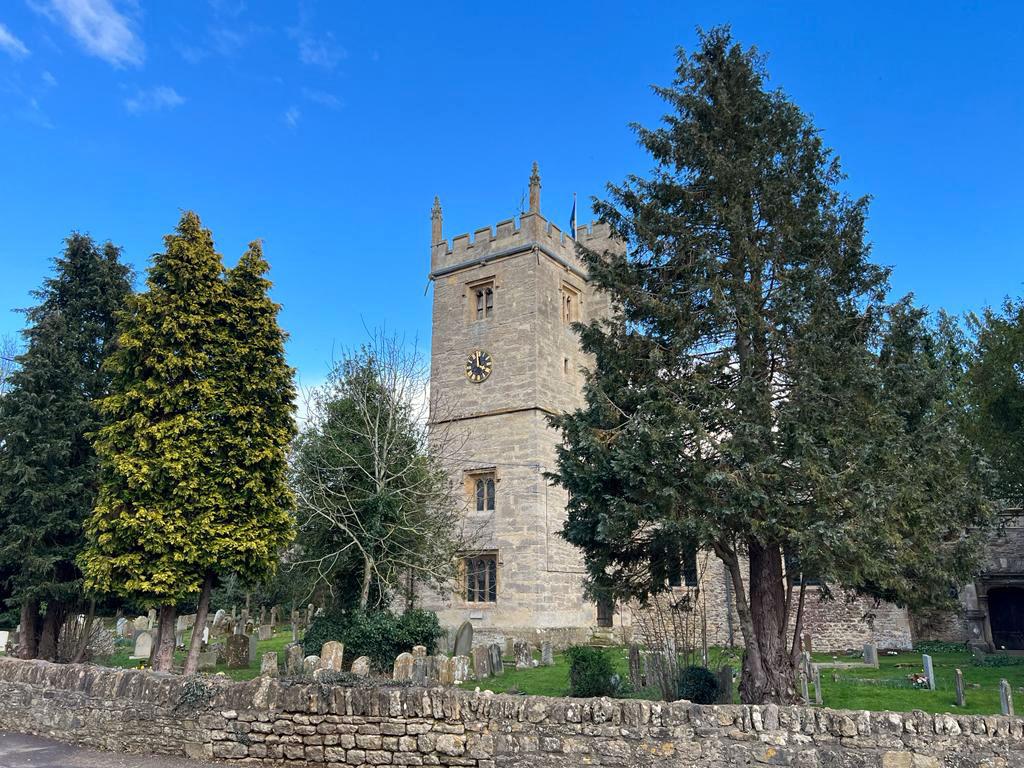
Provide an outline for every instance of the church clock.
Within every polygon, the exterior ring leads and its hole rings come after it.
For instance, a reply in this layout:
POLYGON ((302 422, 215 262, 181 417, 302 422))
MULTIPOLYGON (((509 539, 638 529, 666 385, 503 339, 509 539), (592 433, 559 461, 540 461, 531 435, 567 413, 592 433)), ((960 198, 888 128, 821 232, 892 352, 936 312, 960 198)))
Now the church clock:
POLYGON ((489 377, 492 369, 492 358, 488 352, 481 350, 475 350, 469 354, 466 363, 465 370, 465 374, 468 380, 474 383, 481 383, 489 377))

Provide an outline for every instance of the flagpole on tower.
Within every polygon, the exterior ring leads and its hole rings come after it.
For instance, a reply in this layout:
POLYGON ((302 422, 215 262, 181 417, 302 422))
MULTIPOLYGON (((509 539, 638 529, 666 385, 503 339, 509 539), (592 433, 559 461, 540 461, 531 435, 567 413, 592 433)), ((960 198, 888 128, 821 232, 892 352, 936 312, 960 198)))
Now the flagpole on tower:
POLYGON ((577 238, 577 195, 575 191, 573 194, 573 203, 570 224, 571 236, 575 241, 577 238))

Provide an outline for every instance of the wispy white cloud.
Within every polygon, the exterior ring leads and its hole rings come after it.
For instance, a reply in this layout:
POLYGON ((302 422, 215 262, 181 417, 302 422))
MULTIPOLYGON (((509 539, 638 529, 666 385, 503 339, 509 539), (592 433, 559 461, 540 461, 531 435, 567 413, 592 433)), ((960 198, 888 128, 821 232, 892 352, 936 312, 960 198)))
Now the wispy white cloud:
POLYGON ((56 87, 58 83, 55 77, 52 73, 48 71, 44 71, 41 76, 42 79, 45 84, 50 87, 56 87))
POLYGON ((285 123, 292 129, 296 128, 301 118, 301 111, 295 106, 293 105, 288 108, 284 114, 285 123))
POLYGON ((29 55, 30 52, 26 45, 18 38, 4 25, 0 22, 0 48, 15 58, 21 59, 29 55))
POLYGON ((124 100, 125 109, 130 113, 137 114, 148 111, 155 111, 176 108, 185 102, 184 98, 176 92, 174 88, 167 86, 158 86, 147 90, 138 90, 135 95, 124 100))
POLYGON ((312 14, 308 5, 301 2, 299 9, 299 20, 297 25, 288 29, 288 35, 295 40, 298 46, 299 60, 305 64, 321 67, 329 70, 335 68, 340 61, 348 56, 348 52, 337 42, 333 33, 329 31, 318 33, 312 21, 312 14))
POLYGON ((33 7, 55 22, 61 23, 88 53, 106 61, 116 67, 131 66, 141 66, 145 57, 145 46, 136 32, 134 21, 116 9, 110 0, 48 0, 46 4, 34 3, 33 7))
POLYGON ((303 97, 307 100, 333 110, 339 110, 343 105, 342 100, 333 94, 315 89, 303 87, 302 92, 303 97))

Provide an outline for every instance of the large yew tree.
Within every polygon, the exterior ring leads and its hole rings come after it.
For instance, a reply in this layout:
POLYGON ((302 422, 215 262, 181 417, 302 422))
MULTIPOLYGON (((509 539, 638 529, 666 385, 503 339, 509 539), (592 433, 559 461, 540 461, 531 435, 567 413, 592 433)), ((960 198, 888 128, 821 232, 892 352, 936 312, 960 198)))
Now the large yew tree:
POLYGON ((958 379, 961 370, 949 362, 941 339, 910 304, 884 305, 888 271, 870 263, 865 239, 866 198, 850 200, 840 191, 841 168, 807 115, 780 91, 768 90, 763 62, 756 52, 737 45, 726 28, 701 34, 699 50, 680 57, 674 85, 655 90, 671 107, 660 128, 635 128, 655 167, 647 177, 631 176, 594 207, 628 246, 625 254, 583 252, 593 282, 612 298, 613 318, 578 328, 583 348, 595 358, 585 382, 586 407, 552 421, 564 433, 556 479, 571 492, 564 538, 582 549, 593 593, 640 602, 664 590, 685 546, 714 551, 730 572, 744 645, 741 692, 744 702, 792 701, 803 578, 784 567, 784 555, 830 586, 908 603, 942 602, 973 565, 977 541, 966 529, 984 522, 990 510, 977 479, 975 452, 959 433, 958 379))
POLYGON ((97 459, 86 437, 103 423, 93 403, 108 393, 109 377, 101 365, 113 347, 117 314, 131 292, 130 269, 119 261, 120 250, 112 244, 98 245, 89 237, 75 232, 66 239, 64 253, 55 260, 55 271, 35 294, 40 303, 26 311, 25 350, 16 360, 18 366, 6 376, 7 393, 0 399, 0 574, 6 574, 9 600, 20 609, 22 631, 19 642, 22 657, 57 659, 60 628, 69 613, 81 607, 84 593, 76 558, 82 548, 82 524, 92 508, 98 485, 97 459))

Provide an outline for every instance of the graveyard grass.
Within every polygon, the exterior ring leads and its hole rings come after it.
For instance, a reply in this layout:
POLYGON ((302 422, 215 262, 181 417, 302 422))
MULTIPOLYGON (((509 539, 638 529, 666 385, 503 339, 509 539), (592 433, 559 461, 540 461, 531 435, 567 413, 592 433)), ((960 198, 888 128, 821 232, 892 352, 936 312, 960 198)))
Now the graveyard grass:
MULTIPOLYGON (((996 714, 1000 712, 999 679, 1007 679, 1013 688, 1015 709, 1020 712, 1024 707, 1024 657, 1016 657, 1021 663, 1008 666, 991 667, 975 666, 968 651, 932 651, 937 687, 935 691, 913 688, 907 678, 910 674, 923 671, 920 651, 907 651, 891 657, 880 651, 879 668, 821 669, 823 707, 839 709, 906 712, 920 710, 931 713, 996 714), (964 675, 966 707, 955 706, 954 671, 958 667, 964 675)), ((471 680, 461 684, 462 688, 547 696, 566 696, 569 692, 569 664, 564 654, 555 654, 553 666, 516 670, 513 661, 505 659, 505 675, 480 681, 471 680)), ((615 669, 624 681, 628 680, 628 653, 624 647, 607 648, 615 669)), ((630 691, 627 687, 621 697, 658 699, 656 689, 630 691)), ((860 658, 815 654, 815 662, 852 662, 860 658)), ((713 667, 720 650, 711 649, 713 667)), ((738 692, 734 688, 733 701, 738 702, 738 692)), ((739 665, 733 660, 734 670, 739 665)))

